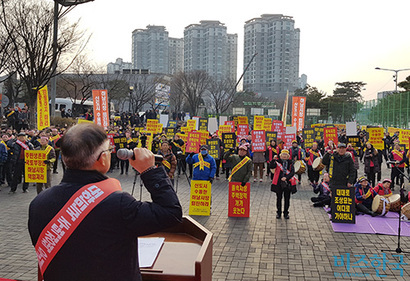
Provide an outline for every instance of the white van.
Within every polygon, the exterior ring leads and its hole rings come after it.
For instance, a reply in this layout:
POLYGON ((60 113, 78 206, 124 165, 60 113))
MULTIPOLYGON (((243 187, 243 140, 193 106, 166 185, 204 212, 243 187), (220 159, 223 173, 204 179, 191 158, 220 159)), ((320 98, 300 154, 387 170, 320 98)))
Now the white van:
MULTIPOLYGON (((55 101, 55 108, 56 116, 60 116, 61 115, 61 111, 64 107, 66 112, 70 109, 73 117, 78 117, 86 113, 89 109, 93 112, 93 101, 91 100, 92 101, 87 100, 81 103, 81 100, 74 100, 68 97, 66 98, 56 98, 55 101)), ((112 102, 110 102, 110 108, 111 114, 113 114, 115 110, 112 102)), ((51 99, 49 103, 51 107, 51 99)))

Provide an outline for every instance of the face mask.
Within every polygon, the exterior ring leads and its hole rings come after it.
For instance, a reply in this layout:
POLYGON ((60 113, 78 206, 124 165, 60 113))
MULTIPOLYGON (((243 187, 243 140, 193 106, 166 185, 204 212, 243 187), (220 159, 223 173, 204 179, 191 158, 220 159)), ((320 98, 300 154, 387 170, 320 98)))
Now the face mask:
POLYGON ((204 155, 208 154, 207 153, 207 150, 201 150, 201 154, 204 155))

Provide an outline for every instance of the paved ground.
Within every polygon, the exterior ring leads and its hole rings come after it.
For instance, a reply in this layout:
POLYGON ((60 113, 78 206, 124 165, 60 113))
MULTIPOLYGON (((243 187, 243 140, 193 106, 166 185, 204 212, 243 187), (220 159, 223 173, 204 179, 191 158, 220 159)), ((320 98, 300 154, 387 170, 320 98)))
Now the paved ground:
MULTIPOLYGON (((399 265, 403 270, 403 277, 399 277, 402 272, 389 263, 397 262, 390 252, 386 252, 385 263, 376 259, 383 258, 381 249, 396 249, 397 238, 392 236, 340 233, 333 233, 328 216, 321 208, 313 208, 309 199, 313 194, 304 174, 298 193, 292 196, 289 220, 275 218, 276 209, 275 205, 276 197, 270 190, 270 183, 266 180, 262 183, 251 183, 251 211, 250 218, 228 218, 227 213, 227 182, 223 180, 215 181, 212 187, 212 215, 208 217, 193 217, 199 222, 214 233, 213 280, 388 280, 409 280, 410 273, 410 255, 404 255, 404 260, 408 265, 399 265), (353 263, 360 260, 353 255, 365 255, 367 263, 363 262, 356 264, 368 268, 353 268, 353 263), (339 258, 338 265, 342 265, 341 255, 344 255, 343 266, 335 266, 334 255, 339 258), (350 269, 346 260, 346 254, 350 254, 350 269), (377 269, 385 277, 378 277, 377 269)), ((37 267, 35 253, 30 241, 27 229, 27 215, 29 202, 36 196, 35 187, 31 185, 28 194, 21 193, 21 184, 16 194, 9 196, 7 187, 0 191, 0 277, 24 280, 36 280, 37 267)), ((189 187, 185 177, 179 177, 178 195, 184 210, 184 214, 188 215, 189 197, 189 187)), ((125 191, 131 192, 134 174, 122 175, 117 170, 109 176, 119 178, 125 191)), ((410 250, 410 238, 404 236, 401 248, 410 250)), ((138 179, 134 197, 140 198, 138 179)), ((60 182, 62 171, 54 178, 53 183, 60 182)), ((149 200, 148 193, 143 191, 143 200, 149 200)), ((386 170, 383 176, 388 176, 386 170)))

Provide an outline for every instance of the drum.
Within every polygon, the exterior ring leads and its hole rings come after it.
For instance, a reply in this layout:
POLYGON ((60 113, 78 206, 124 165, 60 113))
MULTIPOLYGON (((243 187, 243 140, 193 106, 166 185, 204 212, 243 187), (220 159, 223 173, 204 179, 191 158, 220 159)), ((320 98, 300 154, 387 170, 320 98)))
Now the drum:
POLYGON ((410 202, 406 204, 402 207, 402 219, 403 217, 406 218, 408 221, 410 218, 410 202))
POLYGON ((390 204, 390 210, 388 211, 399 212, 400 210, 401 202, 399 194, 392 194, 391 196, 387 198, 389 200, 390 204))
POLYGON ((379 195, 376 195, 373 199, 372 207, 372 211, 382 216, 383 216, 388 213, 388 212, 390 209, 390 203, 388 199, 379 195))
POLYGON ((304 173, 305 173, 306 169, 306 167, 303 161, 301 160, 297 160, 294 164, 294 169, 296 174, 300 175, 304 173))
POLYGON ((312 164, 312 167, 314 171, 320 171, 324 169, 325 167, 326 166, 322 163, 322 159, 318 157, 318 158, 315 159, 312 164))

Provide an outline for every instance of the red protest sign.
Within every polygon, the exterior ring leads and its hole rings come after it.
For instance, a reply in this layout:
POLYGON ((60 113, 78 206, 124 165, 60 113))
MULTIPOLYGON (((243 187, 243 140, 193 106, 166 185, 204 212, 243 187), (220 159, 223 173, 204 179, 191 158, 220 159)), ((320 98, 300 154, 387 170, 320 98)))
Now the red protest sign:
POLYGON ((245 124, 239 124, 237 130, 237 139, 238 143, 241 139, 245 138, 246 139, 249 133, 249 125, 245 124))
POLYGON ((331 139, 336 146, 338 143, 338 132, 336 127, 331 127, 329 128, 324 128, 324 143, 326 146, 331 139))
POLYGON ((284 147, 288 149, 292 147, 292 141, 297 139, 295 134, 284 134, 282 140, 283 138, 284 143, 284 147))
POLYGON ((238 182, 229 182, 229 189, 228 212, 228 217, 249 217, 250 211, 250 183, 246 183, 245 187, 240 185, 242 184, 238 182))
POLYGON ((199 132, 189 132, 186 147, 186 152, 189 153, 198 153, 201 143, 201 133, 199 132))
POLYGON ((263 152, 266 150, 265 137, 265 131, 263 130, 253 130, 252 133, 252 151, 257 152, 263 152))
POLYGON ((283 126, 283 121, 277 120, 273 120, 272 123, 271 131, 276 132, 277 132, 277 138, 278 140, 283 138, 284 127, 283 126))

